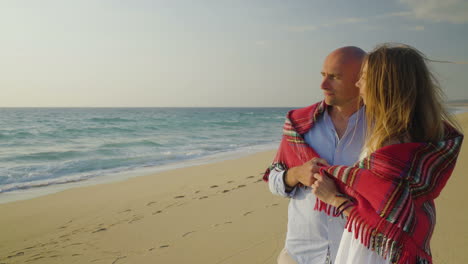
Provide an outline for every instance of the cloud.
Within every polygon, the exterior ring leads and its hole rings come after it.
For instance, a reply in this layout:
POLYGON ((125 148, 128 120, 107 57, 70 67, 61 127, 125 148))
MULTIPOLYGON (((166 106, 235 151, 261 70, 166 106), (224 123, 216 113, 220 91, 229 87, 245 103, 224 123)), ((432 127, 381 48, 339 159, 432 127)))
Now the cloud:
MULTIPOLYGON (((394 29, 392 28, 379 25, 371 24, 366 24, 368 25, 363 25, 359 27, 361 30, 368 31, 388 31, 394 29)), ((398 27, 398 29, 405 31, 424 31, 425 29, 425 27, 420 25, 413 26, 405 25, 407 26, 398 27)))
POLYGON ((367 25, 363 25, 359 28, 362 30, 367 31, 380 31, 385 30, 385 28, 381 26, 376 25, 372 25, 368 24, 367 25))
POLYGON ((351 18, 345 18, 334 21, 333 21, 330 23, 326 23, 321 25, 321 27, 329 27, 338 25, 349 24, 353 24, 362 22, 366 22, 368 20, 364 18, 349 17, 351 18))
MULTIPOLYGON (((409 10, 405 11, 386 13, 365 18, 361 17, 351 17, 339 19, 318 25, 312 25, 294 26, 286 27, 286 31, 301 33, 311 31, 315 31, 321 28, 326 28, 341 25, 362 23, 365 22, 371 22, 376 20, 394 18, 404 18, 412 20, 422 20, 434 22, 447 22, 455 24, 463 24, 468 23, 468 0, 398 0, 402 5, 406 6, 409 10)), ((374 25, 366 25, 362 24, 361 28, 369 31, 382 29, 382 27, 374 25)), ((426 27, 418 25, 403 28, 406 30, 417 31, 424 31, 426 27)))
POLYGON ((447 22, 455 24, 461 24, 468 23, 468 1, 464 0, 399 0, 400 3, 407 6, 410 9, 411 15, 409 15, 418 19, 426 20, 436 22, 447 22))
POLYGON ((412 31, 423 31, 425 29, 424 26, 413 26, 411 27, 404 28, 407 30, 412 31))
POLYGON ((306 25, 304 26, 291 26, 286 28, 287 31, 294 32, 301 32, 314 31, 318 29, 318 27, 316 26, 310 25, 306 25))
POLYGON ((386 18, 401 17, 410 17, 412 14, 412 12, 407 11, 403 11, 401 12, 395 12, 387 13, 379 15, 374 16, 371 18, 380 19, 386 18))
POLYGON ((367 19, 363 18, 350 17, 348 18, 344 18, 336 20, 331 22, 318 25, 313 25, 295 26, 291 26, 286 28, 287 31, 294 32, 302 32, 313 31, 326 27, 331 27, 339 25, 352 24, 359 23, 367 21, 367 19))

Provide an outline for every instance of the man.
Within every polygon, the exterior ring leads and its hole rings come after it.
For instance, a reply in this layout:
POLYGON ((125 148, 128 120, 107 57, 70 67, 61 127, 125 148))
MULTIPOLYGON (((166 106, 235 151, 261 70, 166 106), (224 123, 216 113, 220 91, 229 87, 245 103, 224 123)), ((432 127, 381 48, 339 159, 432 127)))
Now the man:
POLYGON ((285 247, 278 257, 278 264, 289 263, 325 264, 334 262, 346 219, 342 217, 333 217, 321 212, 314 210, 316 199, 310 187, 315 181, 313 174, 318 171, 320 163, 334 165, 352 165, 358 160, 364 140, 365 128, 364 112, 359 103, 359 90, 355 85, 359 78, 359 73, 365 52, 358 47, 343 47, 332 52, 326 57, 321 73, 323 77, 321 85, 324 95, 324 101, 305 108, 290 111, 284 129, 285 133, 273 165, 267 171, 264 178, 268 182, 271 193, 291 198, 288 210, 288 228, 285 247))

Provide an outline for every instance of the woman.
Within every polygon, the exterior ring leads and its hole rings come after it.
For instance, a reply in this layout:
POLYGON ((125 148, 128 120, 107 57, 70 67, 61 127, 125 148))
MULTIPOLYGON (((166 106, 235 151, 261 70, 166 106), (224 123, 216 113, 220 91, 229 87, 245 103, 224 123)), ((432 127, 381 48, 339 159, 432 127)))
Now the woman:
POLYGON ((366 107, 367 129, 367 138, 361 155, 362 159, 354 167, 338 166, 327 166, 320 169, 320 174, 315 174, 316 180, 312 187, 314 193, 320 200, 316 209, 339 215, 343 213, 348 216, 346 227, 350 232, 344 232, 335 263, 432 263, 429 243, 435 223, 435 211, 434 200, 445 185, 454 168, 463 137, 454 127, 454 123, 443 107, 441 98, 442 92, 427 67, 425 57, 417 50, 408 46, 386 44, 379 47, 367 55, 357 84, 366 107))

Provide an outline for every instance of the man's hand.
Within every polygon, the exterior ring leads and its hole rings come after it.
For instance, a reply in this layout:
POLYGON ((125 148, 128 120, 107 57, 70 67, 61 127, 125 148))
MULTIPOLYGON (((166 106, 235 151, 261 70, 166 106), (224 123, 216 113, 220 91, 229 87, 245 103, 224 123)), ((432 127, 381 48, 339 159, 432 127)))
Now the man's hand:
POLYGON ((318 173, 314 173, 314 177, 316 180, 313 184, 312 186, 313 190, 312 189, 313 194, 321 200, 326 203, 334 206, 337 207, 339 203, 337 201, 337 194, 339 193, 336 186, 335 182, 329 177, 325 175, 322 175, 318 173))
POLYGON ((329 166, 326 160, 319 158, 314 158, 309 161, 299 166, 293 167, 288 170, 285 179, 285 184, 291 187, 293 187, 299 183, 301 183, 305 186, 311 186, 315 182, 314 173, 318 172, 320 167, 325 166, 329 166))

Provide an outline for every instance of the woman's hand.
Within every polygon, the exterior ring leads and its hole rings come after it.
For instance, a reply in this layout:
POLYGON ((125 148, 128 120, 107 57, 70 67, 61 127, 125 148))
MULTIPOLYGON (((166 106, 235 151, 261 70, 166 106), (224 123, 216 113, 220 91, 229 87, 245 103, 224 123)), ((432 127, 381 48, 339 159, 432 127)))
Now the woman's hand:
POLYGON ((325 166, 329 166, 327 161, 323 159, 315 157, 299 166, 293 167, 288 170, 285 180, 285 182, 288 186, 292 187, 299 183, 303 184, 305 186, 311 186, 315 182, 314 173, 317 173, 321 167, 325 166))
POLYGON ((314 195, 324 202, 331 205, 336 206, 337 201, 336 200, 338 192, 335 182, 329 177, 327 176, 323 176, 319 173, 315 173, 314 175, 315 181, 312 185, 312 191, 314 195))

